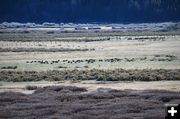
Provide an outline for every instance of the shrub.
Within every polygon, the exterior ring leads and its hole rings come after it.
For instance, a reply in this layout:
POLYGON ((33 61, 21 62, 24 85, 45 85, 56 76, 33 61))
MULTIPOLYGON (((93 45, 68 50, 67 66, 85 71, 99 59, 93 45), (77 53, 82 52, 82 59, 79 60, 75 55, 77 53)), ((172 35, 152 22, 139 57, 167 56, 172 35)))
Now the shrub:
POLYGON ((30 71, 11 71, 4 70, 0 72, 0 81, 13 81, 17 82, 24 81, 38 81, 43 80, 52 81, 71 80, 88 80, 107 81, 150 81, 169 80, 180 80, 180 70, 177 69, 173 70, 166 70, 162 69, 158 70, 125 70, 121 69, 109 70, 99 70, 95 69, 91 70, 80 70, 74 69, 76 70, 56 70, 40 72, 30 71))
POLYGON ((64 48, 49 48, 51 49, 43 48, 0 48, 0 52, 67 52, 80 51, 84 51, 95 50, 93 49, 78 49, 64 48))
POLYGON ((5 67, 1 67, 1 69, 17 69, 19 67, 15 66, 9 66, 5 67))
POLYGON ((84 65, 84 68, 88 68, 90 67, 86 65, 85 67, 84 65))
POLYGON ((0 118, 20 118, 25 117, 29 119, 32 118, 42 118, 46 117, 48 119, 54 118, 69 119, 73 118, 78 119, 131 119, 136 116, 139 119, 154 119, 158 118, 159 119, 164 118, 164 103, 173 101, 175 99, 178 103, 180 98, 179 92, 175 92, 159 90, 146 90, 142 91, 134 90, 123 90, 103 89, 99 89, 99 91, 88 93, 81 93, 87 90, 86 89, 77 87, 67 86, 47 86, 49 87, 38 88, 34 93, 30 95, 26 95, 21 93, 10 92, 6 92, 0 93, 0 118))
POLYGON ((24 88, 27 90, 35 90, 39 87, 36 86, 28 85, 24 88))
POLYGON ((58 68, 68 68, 65 66, 58 66, 58 68))

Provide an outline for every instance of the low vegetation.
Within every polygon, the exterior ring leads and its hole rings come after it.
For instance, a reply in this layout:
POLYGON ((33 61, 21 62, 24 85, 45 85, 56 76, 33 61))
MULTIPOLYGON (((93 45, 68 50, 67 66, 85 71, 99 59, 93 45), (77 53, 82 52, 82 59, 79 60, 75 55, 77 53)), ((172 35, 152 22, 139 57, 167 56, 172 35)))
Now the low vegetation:
POLYGON ((48 48, 50 49, 42 48, 0 48, 0 52, 61 52, 76 51, 84 51, 95 50, 93 49, 75 49, 61 48, 48 48))
POLYGON ((143 91, 131 90, 123 90, 102 89, 98 89, 97 92, 87 93, 83 93, 87 91, 85 88, 75 87, 67 86, 69 87, 61 86, 54 86, 50 87, 46 87, 37 89, 34 93, 30 95, 26 95, 21 93, 13 92, 6 92, 0 93, 0 119, 16 119, 25 118, 32 119, 36 118, 43 119, 41 118, 52 119, 111 119, 163 119, 165 115, 165 110, 164 103, 175 104, 180 101, 180 97, 179 92, 174 92, 159 90, 147 90, 143 91))
POLYGON ((15 66, 3 66, 5 67, 1 67, 1 69, 17 69, 19 67, 15 66))
POLYGON ((35 90, 39 87, 32 85, 28 85, 24 88, 27 90, 35 90))
POLYGON ((1 31, 1 37, 0 41, 8 41, 12 42, 19 41, 17 42, 37 41, 35 42, 40 41, 55 41, 72 42, 89 42, 104 41, 108 41, 110 40, 109 35, 104 34, 106 35, 105 36, 100 33, 93 34, 89 33, 63 33, 61 32, 57 33, 53 31, 48 31, 44 33, 42 32, 36 31, 35 33, 31 33, 31 31, 24 31, 17 33, 17 31, 10 31, 9 33, 4 31, 5 32, 1 31))
POLYGON ((58 68, 61 68, 59 69, 64 68, 68 68, 65 66, 58 66, 58 68))
POLYGON ((73 38, 67 38, 69 39, 65 38, 57 38, 57 41, 70 42, 89 42, 102 41, 109 41, 110 39, 111 38, 107 38, 95 37, 87 37, 89 38, 84 37, 86 38, 82 37, 83 38, 79 37, 75 38, 77 37, 73 38))
POLYGON ((42 72, 30 71, 7 71, 5 70, 0 72, 0 81, 12 81, 16 82, 27 81, 38 81, 42 80, 51 81, 73 80, 88 80, 107 81, 150 81, 169 80, 180 80, 180 69, 170 70, 161 69, 153 70, 149 69, 139 70, 126 70, 122 69, 108 70, 100 70, 96 69, 88 70, 79 70, 75 69, 77 70, 64 70, 60 71, 54 70, 42 72))

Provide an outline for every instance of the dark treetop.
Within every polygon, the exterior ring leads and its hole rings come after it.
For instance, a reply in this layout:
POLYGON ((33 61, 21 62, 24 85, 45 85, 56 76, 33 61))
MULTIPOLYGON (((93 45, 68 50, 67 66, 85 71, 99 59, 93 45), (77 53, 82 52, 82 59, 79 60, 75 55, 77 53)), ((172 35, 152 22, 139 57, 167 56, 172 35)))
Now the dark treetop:
POLYGON ((0 23, 5 21, 10 22, 33 22, 37 23, 48 22, 54 22, 58 23, 62 22, 87 23, 94 23, 92 22, 101 23, 126 23, 157 22, 180 21, 180 0, 0 0, 0 23))

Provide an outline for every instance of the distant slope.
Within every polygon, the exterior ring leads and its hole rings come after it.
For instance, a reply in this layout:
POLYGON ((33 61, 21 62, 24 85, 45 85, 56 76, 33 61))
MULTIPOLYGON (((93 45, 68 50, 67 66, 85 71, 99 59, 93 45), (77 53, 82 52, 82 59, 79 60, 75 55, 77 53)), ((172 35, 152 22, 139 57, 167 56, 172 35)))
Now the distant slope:
POLYGON ((0 0, 0 23, 5 21, 10 22, 14 21, 15 22, 33 22, 37 23, 48 22, 54 22, 58 23, 63 22, 78 22, 82 23, 87 22, 116 22, 127 23, 131 22, 135 23, 144 22, 157 22, 176 21, 180 21, 180 0, 0 0))
POLYGON ((180 31, 180 23, 177 23, 170 25, 161 30, 161 31, 166 32, 179 31, 180 31))

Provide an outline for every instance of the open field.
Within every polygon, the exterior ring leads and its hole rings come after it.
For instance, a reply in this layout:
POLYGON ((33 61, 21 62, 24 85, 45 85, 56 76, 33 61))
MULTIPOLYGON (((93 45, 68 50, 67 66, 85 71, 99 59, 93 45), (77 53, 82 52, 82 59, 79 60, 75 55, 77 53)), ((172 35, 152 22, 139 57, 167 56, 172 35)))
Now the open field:
POLYGON ((39 32, 22 32, 0 32, 0 118, 5 119, 17 119, 21 118, 32 119, 36 118, 43 119, 131 119, 164 119, 165 113, 165 104, 170 103, 180 103, 180 35, 176 34, 154 33, 145 34, 141 33, 134 34, 112 33, 56 33, 49 31, 39 32))
POLYGON ((180 35, 141 35, 121 35, 121 33, 109 36, 105 33, 98 33, 94 33, 89 35, 81 33, 75 35, 71 33, 70 35, 56 34, 32 33, 0 33, 0 71, 5 69, 1 67, 12 67, 17 66, 16 70, 22 71, 23 70, 43 71, 50 70, 79 69, 77 70, 86 69, 115 69, 119 68, 128 69, 178 69, 180 68, 180 35))

